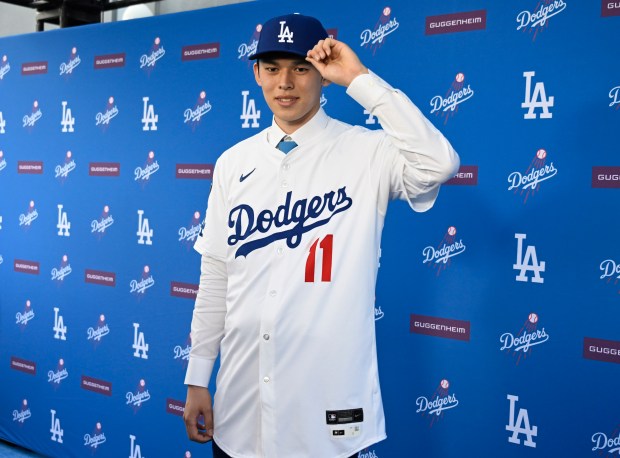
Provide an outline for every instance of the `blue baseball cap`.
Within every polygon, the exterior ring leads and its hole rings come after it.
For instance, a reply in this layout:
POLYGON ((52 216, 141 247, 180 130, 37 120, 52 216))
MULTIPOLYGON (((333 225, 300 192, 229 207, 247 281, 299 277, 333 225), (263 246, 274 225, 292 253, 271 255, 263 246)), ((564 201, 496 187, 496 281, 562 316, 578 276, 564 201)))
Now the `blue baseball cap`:
POLYGON ((256 52, 248 59, 253 60, 270 53, 286 53, 300 56, 304 58, 307 56, 307 52, 315 46, 317 42, 328 37, 328 34, 322 24, 315 18, 296 13, 275 17, 268 20, 262 27, 260 34, 256 52))

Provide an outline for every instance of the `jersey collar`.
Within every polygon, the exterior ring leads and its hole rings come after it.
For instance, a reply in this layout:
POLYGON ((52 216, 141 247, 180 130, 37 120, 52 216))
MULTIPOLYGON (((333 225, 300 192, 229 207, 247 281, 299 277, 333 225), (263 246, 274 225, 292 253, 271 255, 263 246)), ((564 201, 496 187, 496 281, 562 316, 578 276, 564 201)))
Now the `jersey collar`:
MULTIPOLYGON (((305 124, 291 134, 289 135, 298 145, 302 145, 312 139, 320 135, 327 125, 329 120, 329 117, 321 107, 318 112, 305 124)), ((272 125, 267 130, 267 140, 269 144, 275 148, 280 141, 286 134, 277 124, 273 118, 272 125)))

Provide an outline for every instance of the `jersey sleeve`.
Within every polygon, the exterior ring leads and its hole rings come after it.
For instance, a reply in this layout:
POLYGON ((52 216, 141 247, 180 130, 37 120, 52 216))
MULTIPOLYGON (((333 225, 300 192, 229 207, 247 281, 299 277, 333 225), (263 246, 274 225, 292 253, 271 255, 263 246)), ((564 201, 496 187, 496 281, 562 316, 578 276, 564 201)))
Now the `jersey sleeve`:
POLYGON ((207 206, 206 214, 202 229, 194 245, 194 249, 202 255, 206 255, 221 261, 226 261, 227 213, 227 208, 224 188, 222 184, 222 167, 219 159, 215 166, 212 184, 207 206))
POLYGON ((459 167, 459 158, 447 139, 434 127, 404 93, 393 88, 374 73, 358 76, 347 89, 347 93, 373 115, 377 117, 386 135, 380 146, 380 187, 389 186, 389 196, 407 200, 414 211, 425 211, 431 208, 437 196, 441 184, 454 176, 459 167))

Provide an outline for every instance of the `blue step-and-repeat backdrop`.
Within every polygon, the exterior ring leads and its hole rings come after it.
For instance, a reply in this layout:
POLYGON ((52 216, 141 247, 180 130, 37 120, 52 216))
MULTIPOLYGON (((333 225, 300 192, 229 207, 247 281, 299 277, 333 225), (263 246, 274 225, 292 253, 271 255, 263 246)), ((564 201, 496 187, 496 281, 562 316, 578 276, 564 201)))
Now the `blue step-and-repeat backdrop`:
MULTIPOLYGON (((415 215, 402 201, 391 204, 384 233, 375 309, 381 377, 389 439, 359 453, 360 458, 425 457, 603 457, 620 455, 620 152, 618 145, 620 126, 620 1, 524 0, 510 2, 394 0, 388 3, 320 0, 313 2, 256 2, 148 19, 3 38, 0 47, 0 437, 54 457, 210 457, 210 447, 188 442, 181 417, 185 396, 184 375, 191 343, 189 328, 199 275, 199 256, 191 249, 205 212, 215 160, 227 147, 271 124, 270 113, 253 78, 249 54, 253 52, 262 20, 294 10, 321 18, 331 34, 349 44, 372 70, 406 93, 450 140, 463 159, 460 171, 443 189, 433 211, 415 215)), ((375 129, 379 124, 337 86, 326 87, 321 103, 331 116, 375 129)))

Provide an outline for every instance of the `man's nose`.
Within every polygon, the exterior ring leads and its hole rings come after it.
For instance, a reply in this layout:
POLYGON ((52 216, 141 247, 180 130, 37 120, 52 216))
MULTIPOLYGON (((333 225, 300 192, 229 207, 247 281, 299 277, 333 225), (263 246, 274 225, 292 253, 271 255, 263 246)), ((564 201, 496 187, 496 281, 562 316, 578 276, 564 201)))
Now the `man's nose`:
POLYGON ((287 69, 283 69, 280 73, 280 78, 278 84, 280 89, 291 89, 293 86, 293 76, 291 71, 287 69))

